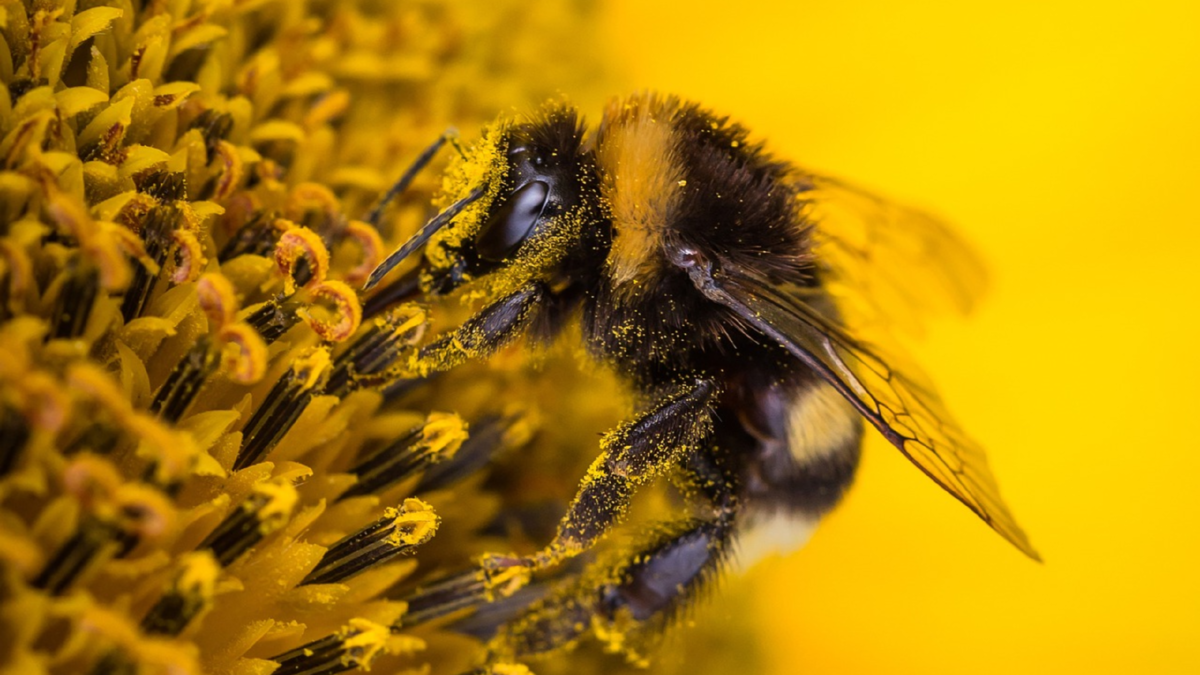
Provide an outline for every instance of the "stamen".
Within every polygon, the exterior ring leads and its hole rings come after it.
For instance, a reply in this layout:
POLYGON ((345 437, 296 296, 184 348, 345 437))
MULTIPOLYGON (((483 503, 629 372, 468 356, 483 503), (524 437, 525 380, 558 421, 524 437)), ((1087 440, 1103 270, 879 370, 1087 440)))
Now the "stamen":
POLYGON ((331 675, 360 667, 365 670, 379 653, 385 650, 389 634, 389 628, 357 617, 339 632, 276 656, 269 659, 281 664, 271 675, 331 675))
POLYGON ((277 231, 272 225, 272 218, 265 213, 259 212, 247 219, 246 224, 235 232, 222 248, 218 255, 218 261, 223 263, 243 255, 266 256, 274 249, 277 231))
POLYGON ((340 342, 349 338, 358 330, 362 319, 362 312, 357 293, 343 281, 329 280, 316 285, 309 293, 314 301, 321 299, 329 301, 333 306, 332 319, 321 318, 322 309, 301 308, 298 313, 322 340, 340 342))
POLYGON ((256 485, 249 497, 220 523, 214 531, 199 545, 198 550, 211 550, 219 565, 224 568, 234 562, 269 534, 279 529, 287 522, 298 500, 298 494, 290 481, 277 479, 256 485))
POLYGON ((340 583, 366 570, 388 562, 401 555, 410 553, 418 546, 432 538, 439 524, 439 518, 428 504, 418 499, 411 498, 405 500, 401 508, 389 508, 379 520, 344 538, 329 548, 319 563, 301 583, 301 585, 316 584, 340 583))
POLYGON ((115 249, 127 257, 137 261, 151 275, 157 275, 161 270, 160 266, 147 253, 144 242, 140 235, 127 227, 111 223, 98 223, 98 231, 103 232, 102 237, 109 240, 115 247, 115 249))
POLYGON ((132 234, 141 237, 143 225, 146 217, 152 209, 158 206, 159 200, 149 195, 140 193, 127 194, 129 198, 127 202, 121 206, 117 212, 107 218, 116 224, 124 227, 132 234))
POLYGON ((347 349, 338 355, 326 389, 327 393, 341 397, 364 386, 385 384, 389 380, 388 372, 410 352, 410 348, 421 338, 426 322, 426 314, 419 308, 409 306, 398 308, 382 319, 377 320, 347 349))
POLYGON ((359 480, 339 497, 338 501, 352 497, 378 493, 410 477, 432 464, 452 458, 459 449, 467 435, 465 422, 456 415, 436 412, 430 414, 424 426, 416 429, 378 451, 369 458, 351 470, 359 480))
POLYGON ((215 153, 220 158, 222 166, 222 172, 206 187, 211 188, 211 194, 206 198, 220 202, 225 200, 241 185, 245 172, 244 165, 235 146, 227 141, 221 140, 215 144, 215 153))
POLYGON ((271 344, 293 327, 301 320, 297 312, 302 305, 292 296, 282 296, 267 301, 251 311, 245 318, 245 323, 254 328, 267 344, 271 344))
POLYGON ((240 306, 233 284, 224 275, 214 272, 202 274, 197 283, 196 288, 199 304, 208 318, 211 329, 218 329, 234 321, 240 306))
POLYGON ((267 345, 253 328, 243 322, 234 322, 222 327, 218 333, 218 338, 223 346, 221 352, 221 372, 230 379, 240 384, 255 384, 265 375, 269 359, 267 345))
MULTIPOLYGON (((181 217, 178 209, 172 206, 160 206, 150 210, 141 229, 147 255, 160 269, 164 266, 168 253, 172 247, 174 230, 181 217)), ((133 279, 125 293, 122 304, 122 314, 127 324, 141 315, 158 280, 158 272, 152 273, 142 265, 136 265, 133 270, 133 279)))
POLYGON ((67 273, 66 281, 60 288, 56 303, 53 326, 48 336, 55 339, 74 339, 83 335, 92 311, 99 288, 99 272, 93 265, 75 262, 67 273))
POLYGON ((226 138, 234 126, 232 114, 209 109, 204 111, 190 124, 190 128, 199 128, 205 141, 207 162, 211 163, 217 150, 218 143, 226 138))
POLYGON ((329 267, 329 253, 325 244, 315 232, 305 227, 294 226, 283 233, 275 247, 275 261, 280 271, 284 276, 284 292, 289 295, 296 292, 298 286, 309 287, 325 280, 329 267))
POLYGON ((207 273, 200 276, 196 285, 199 302, 217 336, 216 346, 208 336, 202 336, 171 372, 151 403, 150 410, 166 420, 176 422, 181 418, 209 377, 220 367, 233 381, 243 384, 254 384, 263 377, 267 364, 267 346, 255 330, 245 323, 234 321, 239 305, 235 291, 228 279, 219 273, 207 273))
POLYGON ((407 608, 405 613, 392 628, 397 631, 401 629, 423 624, 462 610, 471 608, 488 601, 490 593, 484 572, 476 567, 466 571, 420 587, 398 599, 406 604, 407 608))
POLYGON ((234 463, 233 470, 239 470, 256 463, 265 458, 291 428, 313 397, 323 390, 323 381, 329 371, 330 360, 327 350, 319 348, 297 359, 289 372, 280 378, 243 429, 243 445, 234 463))
POLYGON ((346 283, 357 286, 366 280, 370 273, 382 259, 384 247, 383 242, 377 230, 368 224, 361 221, 350 221, 347 225, 345 231, 346 236, 358 242, 362 252, 362 258, 359 264, 347 272, 344 276, 346 283))
POLYGON ((511 411, 504 414, 487 415, 470 423, 471 433, 454 456, 446 461, 434 464, 427 470, 413 491, 419 493, 440 489, 464 479, 479 472, 499 455, 528 443, 537 429, 534 422, 524 411, 511 411))
POLYGON ((331 226, 342 221, 338 199, 327 187, 318 183, 307 182, 296 185, 289 193, 284 208, 284 217, 326 235, 332 234, 331 226))
POLYGON ((143 619, 141 625, 142 630, 147 634, 176 635, 183 631, 192 620, 212 604, 215 585, 220 569, 212 554, 206 551, 188 553, 183 557, 181 568, 164 593, 143 619))
POLYGON ((88 516, 81 522, 73 535, 61 546, 34 580, 31 585, 53 595, 59 595, 68 588, 79 575, 88 567, 112 556, 122 545, 117 541, 118 531, 113 525, 88 516))
POLYGON ((95 402, 118 424, 127 432, 139 440, 138 456, 148 460, 147 479, 161 486, 171 486, 191 471, 199 452, 191 436, 133 408, 126 396, 107 373, 95 366, 84 362, 79 362, 67 367, 66 382, 73 391, 95 402))
POLYGON ((206 259, 204 258, 202 245, 193 233, 185 230, 177 230, 172 233, 172 239, 175 249, 175 262, 170 273, 169 278, 173 283, 178 284, 195 280, 203 270, 206 259))
POLYGON ((140 484, 117 485, 115 492, 110 492, 118 479, 106 463, 90 459, 77 460, 65 471, 68 491, 73 492, 89 512, 82 517, 75 532, 56 552, 31 584, 55 596, 61 594, 85 571, 113 557, 123 557, 131 551, 141 539, 154 539, 162 535, 169 527, 174 514, 169 500, 158 491, 140 484))
POLYGON ((155 395, 149 409, 163 419, 173 423, 178 421, 192 403, 206 381, 216 370, 220 362, 220 356, 212 347, 211 340, 206 336, 201 336, 193 346, 174 367, 155 395))
POLYGON ((134 177, 139 192, 164 202, 170 202, 187 199, 186 176, 185 172, 171 172, 164 169, 156 169, 134 177))

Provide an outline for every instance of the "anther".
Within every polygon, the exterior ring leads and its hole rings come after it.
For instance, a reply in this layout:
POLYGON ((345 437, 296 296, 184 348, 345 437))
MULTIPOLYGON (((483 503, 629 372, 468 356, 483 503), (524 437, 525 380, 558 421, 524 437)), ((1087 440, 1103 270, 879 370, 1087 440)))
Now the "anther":
POLYGON ((296 490, 289 481, 276 479, 256 485, 249 497, 220 523, 217 527, 199 546, 198 550, 210 550, 220 566, 225 567, 233 563, 266 536, 280 529, 289 519, 298 499, 296 490))
POLYGON ((428 541, 436 532, 440 520, 428 504, 418 499, 411 498, 405 500, 400 508, 388 508, 382 518, 339 541, 329 548, 318 564, 303 581, 300 585, 335 583, 340 583, 366 570, 388 562, 399 556, 410 553, 418 546, 428 541))
POLYGON ((122 314, 126 323, 141 316, 158 280, 159 272, 164 265, 174 242, 173 233, 181 217, 179 210, 172 206, 160 206, 151 210, 146 216, 142 231, 147 257, 156 264, 159 270, 149 270, 143 265, 136 265, 133 269, 133 279, 125 293, 122 303, 122 314))
POLYGON ((216 143, 215 153, 220 162, 222 170, 219 175, 213 177, 205 187, 205 198, 217 201, 224 201, 240 186, 245 175, 245 166, 235 146, 227 141, 221 140, 216 143))
POLYGON ((181 567, 160 598, 141 621, 141 628, 145 633, 174 636, 183 631, 192 620, 212 604, 216 580, 221 569, 210 551, 198 551, 184 555, 181 567))
POLYGON ((48 336, 57 339, 73 339, 83 335, 94 306, 100 283, 98 270, 90 264, 75 262, 66 273, 66 278, 59 291, 54 314, 53 325, 48 336))
POLYGON ((259 212, 248 218, 245 225, 236 231, 224 245, 218 255, 218 260, 223 263, 243 255, 267 256, 274 249, 276 230, 272 226, 272 219, 265 213, 259 212))
POLYGON ((177 422, 193 401, 208 377, 215 372, 220 362, 220 355, 211 348, 211 340, 206 336, 202 336, 180 360, 157 391, 149 409, 167 422, 177 422))
POLYGON ((274 256, 277 266, 284 277, 285 293, 290 295, 296 291, 298 287, 309 287, 325 280, 329 267, 329 252, 324 242, 315 232, 305 227, 294 226, 283 233, 276 245, 274 256))
POLYGON ((140 484, 116 484, 112 468, 102 460, 86 458, 74 461, 64 472, 65 488, 74 494, 88 512, 82 517, 75 532, 56 552, 31 584, 53 595, 61 595, 81 574, 111 558, 125 556, 143 539, 154 539, 162 535, 169 527, 173 514, 169 501, 158 491, 140 484))
POLYGON ((399 599, 406 604, 406 612, 392 628, 396 631, 405 628, 423 624, 457 612, 475 607, 488 601, 490 593, 484 572, 476 567, 417 588, 399 599))
POLYGON ((364 282, 371 272, 379 263, 382 259, 384 254, 384 244, 377 230, 365 222, 353 220, 346 225, 345 232, 346 236, 357 242, 362 252, 360 263, 345 274, 346 283, 357 286, 364 282))
POLYGON ((273 343, 300 321, 297 311, 302 305, 292 296, 282 296, 267 301, 249 310, 249 314, 244 319, 245 323, 253 328, 263 339, 268 344, 273 343))
POLYGON ((436 412, 430 414, 424 426, 415 429, 378 451, 350 471, 358 477, 358 481, 339 497, 338 501, 353 497, 378 493, 416 474, 430 465, 452 458, 459 449, 467 435, 465 422, 456 415, 436 412))
POLYGON ((221 349, 221 371, 229 379, 240 384, 256 384, 266 373, 269 357, 266 343, 254 329, 242 322, 233 322, 222 327, 217 334, 221 349))
POLYGON ((361 306, 356 292, 344 282, 335 280, 327 280, 312 287, 310 293, 314 306, 299 309, 298 314, 323 341, 340 342, 352 336, 359 328, 362 318, 361 306), (327 301, 332 307, 328 310, 315 303, 319 300, 327 301))
POLYGON ((210 109, 204 111, 191 123, 189 128, 195 128, 200 130, 204 140, 206 149, 206 160, 211 163, 217 150, 218 143, 226 138, 234 126, 233 118, 231 114, 210 109))
POLYGON ((336 633, 275 656, 269 659, 279 664, 279 668, 273 671, 272 675, 331 675, 360 667, 366 669, 378 654, 385 650, 390 633, 387 627, 362 619, 352 619, 348 625, 336 633))
POLYGON ((319 183, 306 182, 298 184, 289 192, 284 208, 284 217, 319 233, 323 236, 331 236, 335 228, 340 230, 345 220, 340 213, 339 201, 329 188, 319 183))
POLYGON ((112 556, 121 546, 117 539, 120 532, 111 524, 89 517, 81 521, 74 534, 60 547, 31 584, 33 587, 41 589, 52 595, 58 595, 68 588, 84 570, 112 556))
POLYGON ((218 329, 234 321, 240 306, 234 287, 227 277, 217 272, 210 272, 202 275, 197 281, 196 290, 199 303, 209 321, 210 329, 218 329))
POLYGON ((175 252, 175 259, 170 272, 169 278, 172 283, 178 284, 193 281, 202 273, 205 262, 202 245, 194 233, 184 230, 177 230, 172 233, 172 241, 175 252))
POLYGON ((186 176, 185 172, 171 172, 164 169, 156 169, 134 177, 138 192, 145 194, 157 200, 169 202, 187 199, 186 176))
POLYGON ((389 377, 389 371, 408 354, 412 345, 421 338, 426 322, 426 317, 423 311, 411 306, 396 309, 385 317, 376 321, 348 348, 337 356, 325 392, 341 397, 361 387, 386 384, 394 377, 389 377))
POLYGON ((477 473, 499 454, 528 443, 533 431, 533 425, 526 414, 512 413, 503 415, 488 415, 470 423, 471 432, 453 457, 429 466, 414 489, 415 494, 443 488, 477 473))
POLYGON ((233 465, 235 471, 259 462, 269 454, 290 429, 315 395, 321 392, 329 369, 330 362, 327 350, 317 349, 297 359, 289 372, 280 378, 243 429, 243 445, 233 465))

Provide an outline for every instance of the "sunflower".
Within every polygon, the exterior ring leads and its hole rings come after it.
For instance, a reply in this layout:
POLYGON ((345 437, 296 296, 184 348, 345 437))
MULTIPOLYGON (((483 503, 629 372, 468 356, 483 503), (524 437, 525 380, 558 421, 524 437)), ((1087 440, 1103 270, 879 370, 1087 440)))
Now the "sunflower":
MULTIPOLYGON (((418 304, 402 277, 365 296, 357 291, 377 262, 427 218, 441 191, 440 160, 388 191, 425 149, 455 138, 448 128, 477 129, 506 108, 542 101, 561 90, 594 91, 604 80, 589 28, 596 12, 589 5, 537 6, 503 0, 459 3, 295 0, 7 0, 0 7, 0 335, 0 664, 18 673, 151 673, 322 674, 356 670, 457 673, 479 666, 484 654, 477 630, 445 630, 444 621, 480 592, 460 584, 473 559, 484 552, 534 547, 548 536, 595 450, 595 436, 626 408, 611 377, 596 369, 580 371, 571 348, 552 349, 533 358, 518 347, 434 379, 408 368, 421 339, 464 310, 418 304)), ((539 673, 621 668, 619 661, 575 658, 544 661, 539 673)), ((741 638, 736 627, 722 626, 715 645, 741 638)), ((499 664, 487 672, 521 674, 525 666, 499 664)))

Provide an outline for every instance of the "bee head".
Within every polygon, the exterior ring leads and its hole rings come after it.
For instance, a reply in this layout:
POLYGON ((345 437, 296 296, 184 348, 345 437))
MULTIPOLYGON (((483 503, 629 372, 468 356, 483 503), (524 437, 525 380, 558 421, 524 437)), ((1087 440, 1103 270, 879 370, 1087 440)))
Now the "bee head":
POLYGON ((524 119, 499 124, 489 129, 482 140, 449 168, 444 187, 444 214, 469 199, 454 216, 429 237, 422 287, 431 294, 444 294, 478 280, 485 296, 499 296, 534 279, 551 277, 577 247, 590 215, 586 193, 595 188, 594 171, 590 152, 582 146, 583 126, 573 108, 559 105, 547 107, 524 119))

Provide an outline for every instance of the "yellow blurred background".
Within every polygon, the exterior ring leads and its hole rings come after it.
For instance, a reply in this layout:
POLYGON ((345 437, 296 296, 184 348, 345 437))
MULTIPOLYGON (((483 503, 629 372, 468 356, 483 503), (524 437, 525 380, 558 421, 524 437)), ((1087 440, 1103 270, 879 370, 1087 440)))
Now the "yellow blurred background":
POLYGON ((853 179, 893 197, 932 208, 955 222, 987 256, 995 283, 982 309, 967 322, 937 321, 920 356, 965 426, 985 441, 1007 499, 1046 558, 1045 566, 1029 562, 880 441, 870 443, 856 488, 805 550, 761 564, 750 576, 773 673, 1200 673, 1200 448, 1195 429, 1200 374, 1197 269, 1200 255, 1200 2, 1133 3, 725 2, 612 0, 604 29, 627 91, 644 87, 676 92, 738 117, 781 155, 817 171, 853 179))

